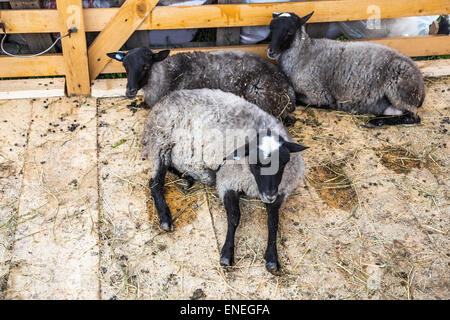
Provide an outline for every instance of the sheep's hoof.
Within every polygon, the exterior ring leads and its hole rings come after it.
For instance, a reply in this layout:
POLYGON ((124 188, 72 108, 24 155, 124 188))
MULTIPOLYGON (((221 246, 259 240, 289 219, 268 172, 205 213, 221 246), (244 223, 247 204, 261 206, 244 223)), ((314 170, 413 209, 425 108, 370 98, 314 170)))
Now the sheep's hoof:
POLYGON ((278 262, 276 261, 274 262, 267 262, 266 265, 266 270, 275 275, 279 275, 280 273, 280 266, 278 262))
POLYGON ((370 119, 367 124, 367 127, 378 127, 386 125, 412 125, 421 122, 421 118, 417 115, 413 115, 412 113, 408 113, 399 116, 389 117, 377 118, 377 117, 370 119))
POLYGON ((421 122, 421 118, 420 117, 416 115, 417 116, 414 116, 406 117, 404 121, 404 124, 414 124, 419 123, 421 122))
POLYGON ((168 232, 172 232, 174 228, 173 229, 173 224, 168 222, 163 222, 161 223, 160 224, 160 228, 168 232))
POLYGON ((183 191, 186 193, 189 192, 189 191, 192 187, 194 185, 195 181, 194 179, 188 176, 186 177, 181 177, 186 181, 187 185, 183 187, 183 191))
POLYGON ((283 119, 282 123, 283 122, 286 127, 289 127, 294 125, 298 119, 290 115, 288 115, 283 119))
POLYGON ((379 127, 384 125, 385 123, 384 119, 376 118, 369 120, 367 126, 370 127, 379 127))
POLYGON ((233 264, 233 259, 230 257, 226 257, 222 256, 220 259, 220 262, 221 266, 228 267, 232 266, 233 264))

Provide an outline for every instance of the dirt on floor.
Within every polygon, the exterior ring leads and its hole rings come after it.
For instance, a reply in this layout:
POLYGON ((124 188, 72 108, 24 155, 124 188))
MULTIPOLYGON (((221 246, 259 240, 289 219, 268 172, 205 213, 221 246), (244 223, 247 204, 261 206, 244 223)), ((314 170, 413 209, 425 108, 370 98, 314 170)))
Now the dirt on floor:
POLYGON ((261 201, 241 198, 242 217, 236 236, 235 267, 223 268, 219 265, 220 251, 225 239, 227 224, 226 213, 215 189, 198 183, 188 189, 185 181, 169 173, 166 182, 166 197, 174 218, 175 232, 167 233, 160 230, 148 185, 151 172, 151 165, 141 157, 141 135, 148 110, 139 100, 68 98, 0 101, 0 218, 0 298, 12 299, 79 298, 120 299, 449 299, 450 251, 449 227, 450 223, 449 178, 450 78, 426 79, 427 97, 419 113, 422 119, 420 125, 368 128, 368 116, 355 116, 340 112, 298 107, 294 115, 300 120, 289 130, 296 141, 311 148, 303 152, 306 170, 305 179, 281 207, 278 240, 279 259, 282 266, 280 275, 276 276, 266 272, 263 257, 267 240, 266 212, 261 201))
POLYGON ((349 211, 357 205, 357 195, 353 187, 351 182, 346 175, 344 169, 344 163, 326 163, 321 165, 310 168, 310 174, 306 177, 309 179, 309 183, 313 186, 321 199, 331 207, 349 211))

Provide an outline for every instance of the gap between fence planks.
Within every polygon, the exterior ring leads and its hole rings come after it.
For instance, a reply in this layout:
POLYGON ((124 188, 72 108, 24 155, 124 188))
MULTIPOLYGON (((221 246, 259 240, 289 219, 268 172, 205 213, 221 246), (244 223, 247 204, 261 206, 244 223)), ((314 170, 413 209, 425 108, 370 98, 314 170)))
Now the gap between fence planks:
POLYGON ((110 59, 106 55, 106 53, 119 50, 121 46, 122 46, 141 23, 150 13, 159 0, 127 0, 120 8, 90 46, 88 50, 90 78, 93 80, 98 76, 110 59))
MULTIPOLYGON (((206 28, 269 25, 273 12, 294 12, 300 14, 306 14, 314 10, 315 13, 309 22, 324 22, 358 20, 364 20, 372 17, 374 13, 370 9, 375 7, 379 8, 380 18, 388 18, 450 14, 450 0, 409 0, 408 2, 387 0, 331 0, 329 1, 288 2, 282 3, 244 4, 228 5, 210 5, 179 7, 173 7, 165 6, 155 7, 151 14, 144 18, 136 30, 148 30, 188 28, 206 28)), ((59 32, 56 10, 1 10, 0 15, 0 20, 4 22, 8 33, 24 33, 59 32)), ((83 10, 86 32, 103 31, 113 18, 122 8, 92 8, 83 10)), ((123 30, 117 28, 115 36, 123 30)))
MULTIPOLYGON (((65 70, 63 58, 61 54, 53 54, 49 55, 45 55, 31 59, 27 59, 8 57, 0 57, 0 77, 19 77, 42 76, 56 76, 65 74, 65 70)), ((371 41, 386 45, 401 52, 406 55, 414 57, 421 56, 429 56, 450 54, 450 36, 424 36, 422 37, 392 38, 379 39, 369 40, 371 41)), ((189 48, 171 49, 172 55, 179 52, 196 51, 203 51, 226 50, 232 49, 248 51, 266 58, 266 53, 267 45, 242 45, 240 46, 216 47, 203 47, 189 48)), ((120 62, 114 60, 108 63, 101 73, 121 73, 126 72, 120 62)))
MULTIPOLYGON (((365 40, 365 41, 378 43, 392 48, 410 57, 427 56, 441 55, 450 54, 450 36, 426 36, 416 37, 394 38, 375 39, 365 40)), ((267 44, 261 44, 257 45, 244 45, 236 46, 214 47, 187 48, 171 49, 171 54, 174 54, 182 52, 199 51, 231 50, 231 49, 247 51, 265 58, 270 61, 274 61, 267 58, 267 44)), ((112 59, 111 62, 107 65, 103 71, 103 73, 124 73, 125 71, 121 62, 112 59)))
POLYGON ((86 37, 84 25, 84 20, 82 12, 82 0, 56 0, 61 35, 67 34, 70 28, 76 28, 77 32, 61 40, 65 70, 67 92, 68 96, 75 95, 90 95, 90 90, 89 66, 87 52, 86 37))
MULTIPOLYGON (((31 52, 35 53, 36 52, 40 52, 46 49, 51 46, 52 42, 53 42, 50 34, 46 34, 36 34, 35 35, 25 34, 21 35, 25 40, 27 45, 31 52)), ((10 0, 9 2, 12 9, 40 9, 40 0, 10 0)), ((53 48, 48 52, 55 53, 57 49, 53 48)))

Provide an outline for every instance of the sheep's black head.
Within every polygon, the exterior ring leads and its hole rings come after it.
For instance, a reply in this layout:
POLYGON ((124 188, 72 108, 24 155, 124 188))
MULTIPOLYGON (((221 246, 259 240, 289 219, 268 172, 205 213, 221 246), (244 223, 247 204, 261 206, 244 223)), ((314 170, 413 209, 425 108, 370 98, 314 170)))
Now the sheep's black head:
POLYGON ((107 53, 107 56, 122 62, 127 73, 127 82, 126 95, 129 99, 135 97, 138 91, 147 84, 149 78, 152 65, 157 62, 164 60, 169 54, 171 50, 163 50, 156 53, 152 52, 149 48, 142 47, 140 48, 133 49, 126 53, 120 51, 111 53, 107 53))
POLYGON ((439 25, 438 34, 441 34, 450 35, 450 29, 449 22, 450 24, 450 19, 449 15, 441 15, 440 18, 439 25))
POLYGON ((299 152, 308 148, 292 142, 285 141, 281 136, 273 134, 269 130, 266 132, 258 133, 256 138, 247 143, 243 146, 237 149, 223 160, 238 160, 243 157, 249 157, 249 167, 251 172, 255 179, 261 199, 265 203, 274 203, 278 196, 278 187, 281 182, 284 170, 290 159, 290 153, 299 152))
POLYGON ((297 30, 301 28, 310 18, 314 12, 313 12, 301 18, 294 13, 273 13, 273 18, 270 24, 271 36, 271 42, 268 48, 267 54, 270 59, 277 59, 281 53, 290 47, 295 37, 297 30))

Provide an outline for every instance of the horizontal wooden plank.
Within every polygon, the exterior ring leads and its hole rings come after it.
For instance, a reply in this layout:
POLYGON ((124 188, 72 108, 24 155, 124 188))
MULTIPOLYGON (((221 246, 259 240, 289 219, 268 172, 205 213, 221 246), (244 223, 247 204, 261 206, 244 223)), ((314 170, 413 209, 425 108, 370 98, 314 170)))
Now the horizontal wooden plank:
MULTIPOLYGON (((368 41, 385 45, 397 50, 406 55, 412 57, 424 56, 445 55, 450 54, 450 36, 441 35, 443 36, 430 36, 412 37, 396 38, 374 39, 368 41)), ((244 45, 238 46, 216 47, 190 48, 183 48, 171 49, 171 54, 193 51, 210 51, 227 49, 244 50, 261 56, 268 59, 266 53, 268 44, 260 44, 258 45, 244 45)), ((124 73, 125 69, 123 68, 122 63, 115 60, 112 60, 105 68, 102 73, 124 73)))
POLYGON ((65 95, 65 78, 42 78, 40 79, 7 80, 0 81, 0 99, 14 99, 37 98, 57 97, 61 97, 65 95))
POLYGON ((391 38, 375 39, 371 41, 393 48, 406 55, 412 57, 427 56, 442 55, 446 55, 450 54, 450 36, 444 35, 439 35, 437 36, 423 36, 413 37, 391 38))
MULTIPOLYGON (((121 78, 119 79, 98 79, 93 81, 91 88, 91 95, 96 98, 113 97, 120 97, 125 95, 127 80, 126 78, 121 78)), ((143 96, 143 91, 139 90, 136 96, 143 96)))
POLYGON ((438 77, 449 76, 450 74, 450 59, 439 59, 437 60, 432 60, 418 61, 416 62, 425 77, 438 77))
MULTIPOLYGON (((300 15, 316 11, 309 22, 324 22, 368 19, 375 13, 368 9, 376 7, 380 14, 380 18, 390 18, 412 16, 420 16, 444 14, 450 14, 450 0, 415 0, 403 1, 381 0, 327 0, 323 1, 291 2, 249 4, 188 6, 184 7, 156 7, 137 29, 146 30, 189 28, 208 28, 265 25, 269 24, 272 16, 272 12, 294 12, 300 15)), ((1 10, 0 15, 0 20, 4 22, 8 33, 24 33, 59 32, 57 20, 57 10, 1 10)), ((83 10, 86 31, 101 31, 116 14, 120 8, 92 8, 83 10)))
POLYGON ((4 56, 0 56, 0 78, 9 77, 23 77, 46 76, 64 75, 65 73, 64 60, 62 54, 49 54, 31 58, 21 58, 4 56))

